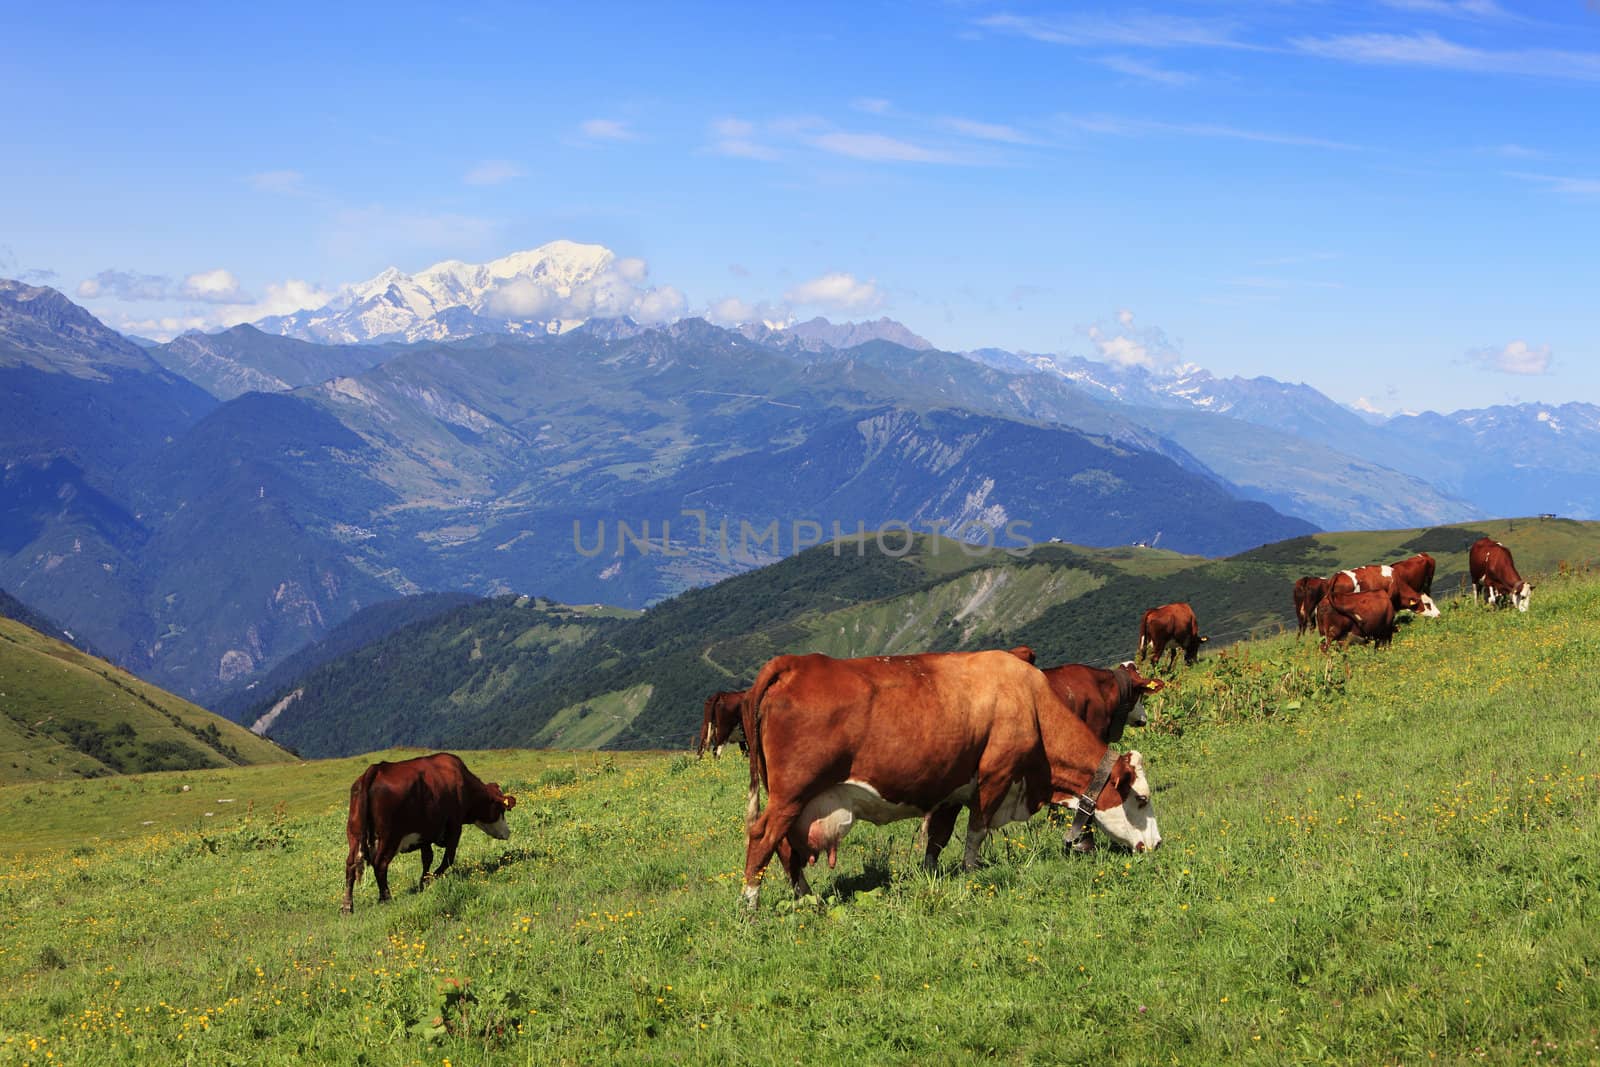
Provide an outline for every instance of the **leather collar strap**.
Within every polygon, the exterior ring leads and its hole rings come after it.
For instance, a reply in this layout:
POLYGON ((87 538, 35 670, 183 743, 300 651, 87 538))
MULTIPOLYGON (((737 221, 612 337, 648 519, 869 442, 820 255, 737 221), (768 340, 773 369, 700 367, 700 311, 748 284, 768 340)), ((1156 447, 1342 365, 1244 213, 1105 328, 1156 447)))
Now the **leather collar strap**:
POLYGON ((1106 739, 1107 743, 1114 743, 1119 741, 1124 731, 1133 706, 1137 699, 1129 673, 1125 668, 1117 667, 1112 670, 1117 686, 1117 702, 1113 710, 1106 739))
POLYGON ((1066 848, 1087 851, 1089 846, 1085 840, 1096 808, 1096 799, 1107 783, 1118 756, 1116 751, 1108 748, 1101 760, 1085 792, 1080 794, 1073 820, 1066 834, 1064 842, 1066 848))

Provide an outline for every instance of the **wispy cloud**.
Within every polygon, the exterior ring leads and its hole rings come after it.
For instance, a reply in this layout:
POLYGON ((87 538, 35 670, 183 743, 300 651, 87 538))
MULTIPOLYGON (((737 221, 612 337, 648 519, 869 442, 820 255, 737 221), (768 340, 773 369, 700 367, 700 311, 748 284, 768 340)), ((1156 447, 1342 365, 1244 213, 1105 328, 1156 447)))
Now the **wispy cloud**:
POLYGON ((945 117, 938 120, 939 125, 965 137, 1008 144, 1023 145, 1034 145, 1040 143, 1039 139, 1011 125, 992 123, 956 117, 945 117))
POLYGON ((1248 49, 1256 46, 1240 38, 1237 25, 1229 21, 1137 13, 1118 15, 1080 14, 1041 16, 999 14, 977 19, 977 25, 990 30, 1016 34, 1044 43, 1085 47, 1128 47, 1158 49, 1203 47, 1248 49))
POLYGON ((861 160, 872 161, 923 163, 955 163, 960 161, 956 156, 946 151, 917 144, 903 139, 881 134, 838 131, 813 136, 809 142, 812 146, 829 153, 861 160))
POLYGON ((712 138, 711 151, 725 156, 763 161, 774 161, 781 155, 775 148, 758 140, 758 132, 755 124, 746 120, 728 117, 715 120, 709 125, 712 138))
POLYGON ((283 169, 255 173, 247 177, 247 182, 258 191, 283 195, 302 195, 306 192, 304 175, 297 170, 283 169))
POLYGON ((1488 150, 1495 154, 1508 159, 1541 159, 1548 158, 1549 153, 1536 149, 1513 143, 1507 143, 1495 146, 1488 150))
POLYGON ((112 299, 129 302, 190 301, 212 304, 232 305, 250 303, 255 299, 242 290, 236 277, 228 270, 219 268, 190 274, 180 282, 168 276, 109 269, 81 282, 75 291, 80 299, 112 299))
POLYGON ((478 186, 498 185, 525 176, 526 172, 520 165, 504 160, 486 160, 479 163, 468 171, 462 179, 466 184, 478 186))
POLYGON ((1544 375, 1550 373, 1553 360, 1551 347, 1547 345, 1532 346, 1523 340, 1515 340, 1503 346, 1477 349, 1467 352, 1467 362, 1501 373, 1524 376, 1544 375))
POLYGON ((1155 64, 1124 55, 1108 55, 1097 60, 1102 65, 1119 73, 1149 81, 1172 86, 1182 86, 1191 84, 1197 80, 1194 76, 1183 72, 1164 69, 1155 64))
POLYGON ((1600 53, 1547 49, 1483 49, 1453 42, 1432 31, 1407 34, 1378 33, 1294 38, 1290 43, 1297 51, 1327 59, 1373 65, 1406 66, 1485 74, 1503 74, 1583 81, 1600 81, 1600 53))
POLYGON ((1541 185, 1550 190, 1561 194, 1578 197, 1600 197, 1600 178, 1567 176, 1522 172, 1508 172, 1509 176, 1541 185))
POLYGON ((1324 138, 1296 134, 1257 130, 1216 123, 1181 123, 1103 115, 1062 115, 1057 118, 1068 127, 1092 133, 1122 136, 1142 136, 1154 134, 1170 134, 1194 137, 1226 139, 1343 151, 1361 151, 1363 146, 1324 138))
POLYGON ((623 142, 637 140, 637 135, 625 121, 607 118, 591 118, 579 123, 579 130, 585 138, 597 141, 623 142))
POLYGON ((1101 360, 1124 366, 1137 366, 1152 369, 1169 369, 1182 363, 1181 351, 1159 327, 1136 327, 1134 313, 1125 307, 1116 313, 1116 327, 1095 323, 1083 329, 1095 347, 1101 360))
POLYGON ((1481 19, 1497 19, 1514 17, 1494 0, 1380 0, 1383 6, 1397 10, 1458 18, 1481 19))
POLYGON ((880 115, 888 114, 893 108, 892 102, 887 99, 871 97, 853 99, 850 106, 855 110, 871 114, 880 115))

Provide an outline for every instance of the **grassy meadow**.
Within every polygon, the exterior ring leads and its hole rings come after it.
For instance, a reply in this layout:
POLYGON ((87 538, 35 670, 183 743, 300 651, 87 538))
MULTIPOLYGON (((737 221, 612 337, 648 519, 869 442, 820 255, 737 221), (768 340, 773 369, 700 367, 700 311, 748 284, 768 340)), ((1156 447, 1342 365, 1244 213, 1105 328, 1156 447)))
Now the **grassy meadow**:
POLYGON ((1600 1063, 1600 675, 1600 577, 1582 573, 1541 577, 1527 616, 1447 602, 1442 619, 1405 624, 1392 649, 1319 656, 1312 641, 1279 636, 1208 656, 1151 705, 1153 725, 1124 739, 1147 753, 1165 844, 1154 853, 1062 856, 1060 827, 1043 816, 991 838, 982 870, 961 872, 959 835, 936 877, 919 872, 912 823, 860 828, 841 847, 839 869, 812 875, 819 896, 797 904, 775 871, 753 922, 738 906, 747 764, 735 754, 699 763, 680 753, 468 752, 467 764, 519 796, 508 843, 467 830, 455 871, 418 894, 414 854, 395 861, 396 900, 380 908, 370 873, 357 889, 354 916, 339 916, 347 788, 368 758, 7 786, 1 790, 0 1061, 26 1063, 221 1063, 962 1062, 1269 1063, 1600 1063))

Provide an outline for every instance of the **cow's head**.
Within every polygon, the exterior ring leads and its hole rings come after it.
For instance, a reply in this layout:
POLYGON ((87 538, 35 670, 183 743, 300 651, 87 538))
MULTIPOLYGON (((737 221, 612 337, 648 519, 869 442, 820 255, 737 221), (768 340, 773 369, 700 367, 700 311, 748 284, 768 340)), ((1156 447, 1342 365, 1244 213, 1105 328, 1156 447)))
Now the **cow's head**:
POLYGON ((487 783, 485 787, 485 795, 474 814, 474 825, 493 838, 504 840, 509 838, 510 830, 506 818, 506 813, 516 806, 516 797, 504 794, 497 783, 487 783))
POLYGON ((1011 654, 1024 661, 1030 664, 1036 664, 1036 656, 1034 651, 1030 646, 1024 645, 1019 645, 1009 650, 1011 654))
POLYGON ((1524 580, 1510 594, 1519 612, 1526 612, 1530 605, 1532 586, 1524 580))
POLYGON ((1148 722, 1143 705, 1144 696, 1162 691, 1166 683, 1159 679, 1146 678, 1138 672, 1133 661, 1124 661, 1119 666, 1128 673, 1130 684, 1136 696, 1127 718, 1127 725, 1138 726, 1145 726, 1148 722))
MULTIPOLYGON (((1097 798, 1094 819, 1099 828, 1114 841, 1137 852, 1156 849, 1161 841, 1143 759, 1139 752, 1130 750, 1118 756, 1105 786, 1097 798)), ((1069 807, 1076 807, 1076 801, 1069 801, 1069 807)))
POLYGON ((1197 635, 1188 642, 1185 648, 1185 661, 1186 665, 1193 665, 1196 661, 1198 654, 1200 645, 1207 642, 1210 639, 1206 636, 1197 635))

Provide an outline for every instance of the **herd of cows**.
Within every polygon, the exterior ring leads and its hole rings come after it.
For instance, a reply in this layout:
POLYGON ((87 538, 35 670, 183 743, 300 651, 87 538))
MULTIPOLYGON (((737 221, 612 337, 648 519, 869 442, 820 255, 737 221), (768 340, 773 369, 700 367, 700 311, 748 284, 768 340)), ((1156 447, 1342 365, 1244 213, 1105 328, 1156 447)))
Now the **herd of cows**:
MULTIPOLYGON (((1138 852, 1161 844, 1144 760, 1138 751, 1114 751, 1126 725, 1144 725, 1142 699, 1166 684, 1138 671, 1144 659, 1175 669, 1179 649, 1191 665, 1205 639, 1189 604, 1176 603, 1149 610, 1142 616, 1135 660, 1107 670, 1076 663, 1039 669, 1031 648, 836 659, 822 654, 777 656, 762 667, 749 690, 718 692, 707 699, 696 754, 710 746, 717 756, 737 729, 750 759, 744 897, 754 909, 762 874, 776 854, 798 897, 810 894, 804 870, 824 854, 833 867, 838 845, 858 819, 878 824, 920 817, 926 868, 934 869, 963 806, 969 811, 963 864, 974 867, 988 832, 1051 805, 1074 811, 1064 844, 1072 850, 1092 850, 1091 823, 1116 843, 1138 852)), ((350 788, 344 912, 366 864, 372 866, 381 901, 390 899, 387 870, 398 853, 421 850, 422 886, 449 868, 466 823, 502 840, 510 835, 505 815, 517 802, 495 783, 483 783, 454 754, 442 753, 369 767, 350 788), (435 845, 445 850, 439 869, 430 872, 435 845)), ((1293 597, 1300 635, 1315 624, 1325 652, 1333 642, 1390 642, 1397 610, 1438 617, 1431 591, 1436 561, 1423 552, 1396 563, 1368 565, 1295 582, 1293 597)), ((1468 550, 1474 595, 1527 610, 1531 592, 1504 545, 1483 537, 1468 550)))

